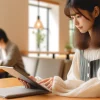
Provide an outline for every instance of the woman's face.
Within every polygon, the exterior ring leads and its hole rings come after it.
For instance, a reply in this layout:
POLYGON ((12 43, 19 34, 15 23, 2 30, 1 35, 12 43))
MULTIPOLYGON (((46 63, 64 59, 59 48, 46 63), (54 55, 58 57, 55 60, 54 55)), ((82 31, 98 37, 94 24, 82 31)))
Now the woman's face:
POLYGON ((92 27, 93 27, 94 21, 95 19, 92 17, 92 13, 90 17, 89 13, 86 10, 78 9, 82 14, 80 14, 78 11, 72 9, 70 10, 71 18, 73 20, 75 26, 81 33, 86 33, 87 31, 89 32, 90 31, 92 30, 92 27), (82 14, 84 14, 82 15, 82 14), (83 15, 85 15, 83 16, 83 15), (84 16, 86 16, 84 17, 84 16), (86 18, 85 18, 86 17, 86 18), (88 19, 87 19, 88 18, 88 19))

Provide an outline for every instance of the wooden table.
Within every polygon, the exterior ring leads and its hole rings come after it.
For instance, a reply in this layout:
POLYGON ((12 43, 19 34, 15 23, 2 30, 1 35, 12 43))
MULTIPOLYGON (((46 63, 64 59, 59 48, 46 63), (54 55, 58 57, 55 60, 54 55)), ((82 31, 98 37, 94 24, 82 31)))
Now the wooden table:
MULTIPOLYGON (((46 95, 48 94, 44 95, 41 95, 31 96, 18 98, 10 99, 9 100, 100 100, 100 98, 71 98, 58 96, 51 94, 46 95)), ((3 79, 0 79, 0 88, 8 87, 17 86, 23 85, 17 80, 19 79, 13 78, 7 78, 3 79)), ((9 99, 6 99, 0 98, 0 100, 7 100, 9 99)))

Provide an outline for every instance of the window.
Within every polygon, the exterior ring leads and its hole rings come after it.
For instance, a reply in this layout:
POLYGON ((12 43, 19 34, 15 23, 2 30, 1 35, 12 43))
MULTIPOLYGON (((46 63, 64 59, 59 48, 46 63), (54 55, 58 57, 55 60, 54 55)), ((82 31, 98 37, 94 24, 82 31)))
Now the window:
POLYGON ((73 41, 74 31, 75 27, 72 20, 70 20, 69 23, 69 36, 70 40, 70 44, 73 48, 73 41))
MULTIPOLYGON (((58 51, 59 41, 59 6, 57 5, 49 4, 41 2, 39 2, 40 8, 39 7, 40 11, 40 19, 43 24, 44 28, 41 33, 42 34, 44 35, 44 39, 40 46, 40 51, 58 51)), ((35 23, 37 19, 38 12, 37 3, 38 5, 37 1, 36 1, 29 0, 29 20, 28 27, 29 25, 28 34, 28 50, 31 51, 35 51, 39 50, 37 48, 37 44, 36 37, 37 29, 35 29, 33 28, 35 23)))

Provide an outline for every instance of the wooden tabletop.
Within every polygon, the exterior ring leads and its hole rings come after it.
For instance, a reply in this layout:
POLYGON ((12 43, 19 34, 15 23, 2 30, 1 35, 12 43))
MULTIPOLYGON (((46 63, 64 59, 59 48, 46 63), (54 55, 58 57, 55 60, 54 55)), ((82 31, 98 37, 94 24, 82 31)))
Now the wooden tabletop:
MULTIPOLYGON (((49 95, 40 95, 30 96, 18 98, 10 99, 6 99, 0 98, 0 100, 100 100, 100 98, 71 98, 58 96, 51 94, 47 94, 49 95)), ((13 78, 7 78, 3 79, 0 79, 0 88, 8 87, 17 86, 23 85, 17 80, 19 79, 13 78)))

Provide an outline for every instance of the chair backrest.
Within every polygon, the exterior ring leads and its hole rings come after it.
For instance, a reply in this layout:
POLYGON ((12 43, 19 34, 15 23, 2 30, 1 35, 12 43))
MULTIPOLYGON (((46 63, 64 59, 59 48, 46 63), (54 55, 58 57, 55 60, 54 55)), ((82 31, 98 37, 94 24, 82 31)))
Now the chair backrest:
POLYGON ((25 56, 22 57, 22 58, 26 72, 31 75, 34 76, 36 72, 37 62, 38 64, 38 58, 29 57, 25 56))
POLYGON ((64 61, 65 63, 64 70, 63 71, 63 75, 62 77, 65 81, 67 79, 67 75, 71 66, 72 62, 72 60, 66 60, 64 61))
POLYGON ((55 59, 45 58, 47 59, 43 58, 39 58, 38 67, 37 65, 36 75, 34 76, 40 76, 42 78, 46 78, 56 76, 56 75, 62 77, 62 74, 64 66, 64 60, 60 59, 55 59))

